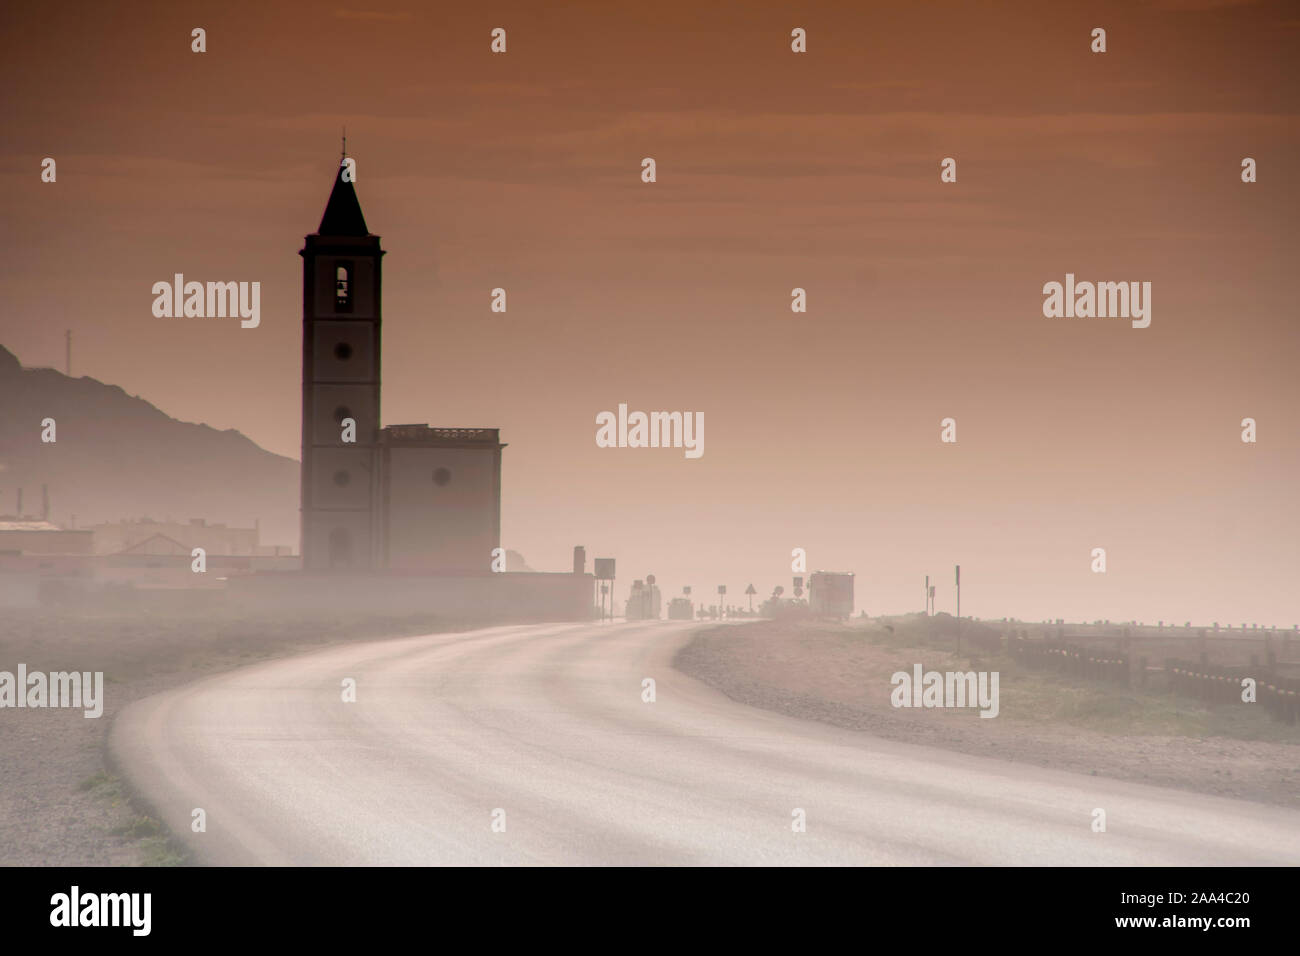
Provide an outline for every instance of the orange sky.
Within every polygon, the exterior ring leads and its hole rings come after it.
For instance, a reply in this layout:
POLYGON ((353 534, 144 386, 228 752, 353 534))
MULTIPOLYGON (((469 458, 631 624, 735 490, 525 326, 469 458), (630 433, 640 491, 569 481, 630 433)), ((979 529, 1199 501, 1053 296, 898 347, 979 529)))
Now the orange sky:
POLYGON ((858 606, 874 614, 917 607, 925 573, 939 580, 939 608, 952 610, 952 563, 963 564, 963 612, 983 616, 1300 623, 1300 441, 1296 282, 1298 12, 1287 3, 973 4, 947 3, 364 4, 250 3, 28 6, 3 11, 5 234, 0 341, 29 365, 62 365, 63 329, 75 331, 74 372, 123 386, 178 418, 239 429, 268 449, 297 457, 302 237, 318 225, 346 124, 368 226, 384 240, 384 421, 500 427, 505 442, 503 541, 541 568, 565 568, 573 543, 618 558, 622 584, 653 571, 667 590, 788 586, 790 548, 806 547, 812 567, 856 570, 858 606), (262 282, 262 324, 153 318, 150 285, 179 271, 189 278, 262 282), (596 448, 594 416, 623 402, 635 409, 704 411, 706 454, 596 448), (1153 283, 1153 323, 1043 318, 1041 286, 1065 276, 1153 283), (957 419, 958 444, 939 444, 939 420, 957 419), (808 289, 809 314, 789 312, 792 287, 808 289), (489 290, 507 288, 509 313, 489 312, 489 290), (489 53, 489 30, 508 30, 508 54, 489 53), (958 159, 958 183, 939 183, 942 157, 958 159), (1108 53, 1089 53, 1089 31, 1107 28, 1108 53), (1108 574, 1090 573, 1091 548, 1107 548, 1108 574), (808 54, 789 52, 792 27, 808 30, 808 54), (57 158, 58 183, 39 182, 42 157, 57 158), (1258 160, 1259 182, 1240 182, 1241 157, 1258 160), (639 182, 643 156, 656 157, 659 182, 639 182), (208 53, 190 53, 192 27, 208 30, 208 53), (1258 444, 1238 440, 1245 416, 1259 421, 1258 444))

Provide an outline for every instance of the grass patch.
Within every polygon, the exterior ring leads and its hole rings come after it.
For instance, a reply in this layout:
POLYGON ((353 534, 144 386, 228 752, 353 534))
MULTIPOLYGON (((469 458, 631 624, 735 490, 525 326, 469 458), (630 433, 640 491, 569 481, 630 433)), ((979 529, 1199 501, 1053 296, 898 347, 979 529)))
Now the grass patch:
POLYGON ((111 829, 110 833, 117 836, 124 836, 130 839, 142 839, 148 837, 157 837, 163 835, 164 831, 161 824, 154 818, 142 815, 138 815, 125 823, 111 829))
POLYGON ((132 819, 121 825, 110 830, 113 835, 124 837, 137 843, 137 848, 141 856, 142 866, 187 866, 191 861, 187 850, 171 838, 165 827, 155 818, 145 815, 136 815, 132 819))
POLYGON ((149 837, 142 840, 141 845, 142 861, 144 866, 159 867, 184 866, 190 865, 191 861, 187 851, 179 847, 168 837, 149 837))
POLYGON ((120 795, 120 785, 118 779, 105 771, 101 771, 81 781, 76 788, 79 792, 98 791, 103 794, 111 793, 115 795, 120 795))
MULTIPOLYGON (((817 655, 819 649, 844 648, 844 665, 862 686, 882 686, 896 670, 911 671, 914 662, 921 662, 927 671, 995 671, 999 673, 1000 719, 1060 725, 1111 735, 1162 736, 1198 738, 1216 737, 1278 743, 1300 744, 1300 730, 1275 720, 1259 705, 1207 705, 1193 698, 1176 696, 1161 688, 1130 688, 1107 682, 1072 677, 1048 668, 1029 668, 999 649, 994 630, 977 622, 962 621, 963 653, 955 652, 955 621, 915 618, 858 620, 842 623, 812 622, 787 623, 789 644, 817 655), (854 656, 853 647, 879 649, 884 652, 869 663, 854 656)), ((718 639, 726 639, 728 632, 719 628, 718 639)), ((953 716, 976 715, 973 709, 953 716)))
MULTIPOLYGON (((189 865, 191 861, 188 851, 172 838, 161 822, 149 815, 134 813, 125 822, 109 829, 111 835, 124 838, 135 843, 143 866, 178 866, 189 865)), ((129 802, 120 778, 106 771, 100 771, 81 781, 76 788, 79 792, 88 793, 115 808, 123 806, 129 802)))

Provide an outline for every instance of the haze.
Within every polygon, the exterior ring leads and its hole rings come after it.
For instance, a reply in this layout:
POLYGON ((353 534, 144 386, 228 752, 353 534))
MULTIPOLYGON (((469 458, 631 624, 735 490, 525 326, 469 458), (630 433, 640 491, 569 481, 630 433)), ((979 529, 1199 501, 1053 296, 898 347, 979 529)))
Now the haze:
POLYGON ((962 564, 964 615, 1277 624, 1300 623, 1296 310, 1296 72, 1300 19, 1288 4, 1207 2, 1015 5, 993 18, 973 3, 918 4, 883 13, 853 5, 570 4, 550 11, 515 2, 467 12, 423 5, 220 4, 196 12, 159 2, 137 17, 108 7, 8 8, 3 17, 6 213, 0 340, 26 364, 63 366, 64 329, 74 331, 73 372, 119 385, 180 419, 237 429, 277 454, 299 454, 302 237, 317 228, 346 125, 367 223, 384 244, 384 421, 500 427, 504 450, 502 541, 538 568, 565 569, 573 545, 618 558, 620 585, 655 572, 666 592, 789 588, 791 548, 806 548, 811 568, 855 570, 857 606, 872 614, 919 609, 925 573, 939 585, 937 608, 953 611, 952 564, 962 564), (1041 287, 1070 271, 1081 279, 1152 282, 1153 324, 1140 331, 1119 320, 1043 318, 1041 287), (178 271, 199 280, 261 281, 261 324, 152 316, 150 286, 178 271), (707 420, 707 452, 597 448, 595 416, 622 403, 643 410, 700 410, 707 420), (489 54, 489 30, 508 29, 509 53, 489 54), (808 55, 789 53, 792 27, 808 30, 808 55), (1088 52, 1092 27, 1108 29, 1108 53, 1088 52), (790 313, 791 288, 808 290, 808 314, 790 313), (958 183, 939 183, 941 158, 957 159, 958 183), (208 53, 190 53, 192 27, 208 30, 208 53), (957 419, 958 443, 939 443, 942 418, 957 419), (1258 420, 1258 444, 1240 442, 1242 418, 1258 420), (58 159, 57 184, 39 181, 44 156, 58 159), (508 290, 509 312, 488 311, 494 287, 508 290), (1107 574, 1090 573, 1092 548, 1107 549, 1107 574), (658 161, 658 183, 639 181, 644 156, 658 161), (1258 183, 1240 182, 1245 156, 1258 161, 1258 183))

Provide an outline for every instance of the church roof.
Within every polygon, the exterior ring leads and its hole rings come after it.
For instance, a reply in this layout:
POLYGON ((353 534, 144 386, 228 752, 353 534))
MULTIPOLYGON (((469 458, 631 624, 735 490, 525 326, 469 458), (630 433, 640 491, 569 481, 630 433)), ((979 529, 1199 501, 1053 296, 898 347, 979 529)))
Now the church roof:
POLYGON ((363 237, 369 234, 352 182, 343 180, 345 165, 341 162, 336 173, 334 184, 323 216, 318 229, 318 236, 334 236, 363 237))
POLYGON ((120 554, 187 554, 191 552, 191 548, 172 537, 159 533, 157 533, 123 549, 120 554))

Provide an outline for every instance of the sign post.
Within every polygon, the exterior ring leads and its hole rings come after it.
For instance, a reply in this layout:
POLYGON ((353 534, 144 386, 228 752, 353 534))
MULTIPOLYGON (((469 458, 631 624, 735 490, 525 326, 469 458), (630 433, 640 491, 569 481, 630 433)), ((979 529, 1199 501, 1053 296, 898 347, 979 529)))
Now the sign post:
POLYGON ((957 592, 956 605, 956 623, 957 627, 956 638, 956 649, 958 654, 960 654, 961 646, 961 632, 960 627, 961 623, 960 606, 960 565, 955 565, 956 588, 957 592))
POLYGON ((601 621, 605 621, 605 609, 606 595, 609 595, 609 618, 612 622, 613 600, 612 583, 615 578, 615 559, 607 558, 595 558, 594 563, 594 576, 597 581, 603 582, 600 589, 601 599, 601 621))

